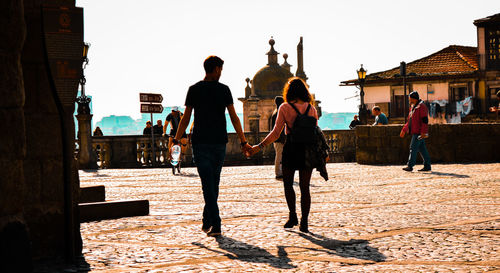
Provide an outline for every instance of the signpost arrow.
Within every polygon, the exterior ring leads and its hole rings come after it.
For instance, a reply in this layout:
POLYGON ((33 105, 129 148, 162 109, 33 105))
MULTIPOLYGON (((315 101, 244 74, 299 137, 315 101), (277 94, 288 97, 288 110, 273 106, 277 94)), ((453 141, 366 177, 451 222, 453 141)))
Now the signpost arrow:
POLYGON ((163 107, 162 105, 158 104, 141 104, 141 108, 140 109, 141 113, 162 113, 164 108, 163 107))
POLYGON ((163 101, 163 98, 161 94, 145 93, 140 93, 140 102, 160 103, 163 101))
MULTIPOLYGON (((163 113, 163 107, 160 103, 164 100, 161 94, 147 93, 140 93, 140 102, 145 102, 140 105, 140 113, 150 113, 151 117, 151 122, 153 122, 153 113, 163 113)), ((154 134, 154 130, 155 129, 151 128, 151 137, 152 143, 151 147, 152 153, 152 165, 156 167, 156 155, 155 148, 156 144, 154 134)))

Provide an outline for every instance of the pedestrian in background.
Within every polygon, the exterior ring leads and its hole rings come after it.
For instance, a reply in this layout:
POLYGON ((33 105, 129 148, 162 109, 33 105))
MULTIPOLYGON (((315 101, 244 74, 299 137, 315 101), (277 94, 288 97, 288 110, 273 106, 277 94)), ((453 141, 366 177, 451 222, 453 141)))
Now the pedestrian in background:
POLYGON ((349 126, 350 129, 354 129, 356 126, 361 125, 361 123, 359 119, 358 120, 358 115, 354 115, 354 119, 351 122, 349 126))
POLYGON ((407 165, 403 170, 411 172, 416 163, 416 159, 418 152, 422 155, 424 162, 424 167, 418 171, 431 171, 431 160, 425 144, 425 139, 428 138, 428 109, 424 102, 420 99, 417 91, 410 92, 409 98, 411 106, 408 117, 408 121, 404 126, 400 134, 402 138, 407 134, 411 135, 410 153, 407 165))
MULTIPOLYGON (((275 151, 275 173, 276 179, 282 179, 283 177, 282 166, 282 155, 283 149, 286 139, 285 133, 284 130, 282 130, 279 137, 273 144, 275 151)), ((275 125, 278 113, 278 110, 281 105, 284 101, 283 97, 281 96, 276 96, 274 101, 275 101, 276 108, 273 113, 271 117, 271 126, 269 130, 270 130, 271 132, 275 125)))
POLYGON ((163 127, 162 122, 161 120, 157 120, 157 124, 153 126, 153 132, 155 135, 159 135, 161 136, 163 132, 163 127))
POLYGON ((373 126, 382 125, 387 125, 388 123, 388 119, 386 115, 382 112, 379 106, 374 106, 372 109, 372 113, 375 117, 375 121, 373 124, 373 126))
POLYGON ((147 121, 146 123, 146 127, 143 130, 143 135, 151 135, 152 125, 151 121, 147 121))

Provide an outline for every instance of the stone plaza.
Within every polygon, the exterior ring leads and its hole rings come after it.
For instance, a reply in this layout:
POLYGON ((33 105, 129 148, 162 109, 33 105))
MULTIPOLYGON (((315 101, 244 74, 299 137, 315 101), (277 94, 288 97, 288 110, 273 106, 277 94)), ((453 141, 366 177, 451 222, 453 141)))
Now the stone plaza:
MULTIPOLYGON (((201 215, 203 204, 200 182, 195 168, 184 169, 182 175, 173 176, 170 169, 123 169, 88 171, 80 171, 81 186, 106 185, 106 200, 145 199, 150 200, 150 216, 82 223, 81 228, 86 266, 72 271, 111 272, 276 272, 282 271, 299 272, 486 272, 500 270, 500 163, 486 164, 452 164, 434 165, 431 173, 405 173, 400 166, 372 166, 353 163, 328 164, 330 180, 325 182, 315 171, 311 183, 312 204, 310 220, 310 233, 300 233, 297 228, 286 231, 283 227, 288 215, 281 181, 274 180, 273 166, 227 167, 223 169, 219 201, 223 223, 223 236, 218 238, 207 237, 201 230, 201 215)), ((296 189, 298 203, 300 192, 297 185, 296 189)))

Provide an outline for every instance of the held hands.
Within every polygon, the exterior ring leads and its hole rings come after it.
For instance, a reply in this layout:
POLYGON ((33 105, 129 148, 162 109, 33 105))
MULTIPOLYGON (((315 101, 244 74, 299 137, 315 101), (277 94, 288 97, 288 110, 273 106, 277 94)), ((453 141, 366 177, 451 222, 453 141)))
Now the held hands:
POLYGON ((249 152, 249 156, 252 156, 259 152, 261 149, 259 145, 254 145, 249 152))
POLYGON ((244 143, 246 144, 241 146, 241 150, 244 155, 248 157, 249 155, 248 156, 249 151, 253 148, 252 147, 250 144, 246 143, 244 143))
POLYGON ((250 157, 254 155, 260 151, 260 147, 257 145, 252 146, 247 143, 243 146, 242 147, 242 152, 246 157, 250 157))

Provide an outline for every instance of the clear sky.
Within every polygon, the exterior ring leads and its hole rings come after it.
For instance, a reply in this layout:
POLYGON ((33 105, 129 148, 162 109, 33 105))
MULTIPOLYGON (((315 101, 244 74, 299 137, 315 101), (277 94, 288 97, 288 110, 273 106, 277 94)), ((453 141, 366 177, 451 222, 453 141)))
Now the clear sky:
POLYGON ((183 105, 188 87, 204 77, 202 62, 209 55, 219 55, 225 62, 221 81, 231 88, 237 111, 242 113, 242 104, 235 99, 244 96, 245 78, 252 77, 267 61, 268 41, 272 35, 276 41, 275 48, 280 54, 278 62, 283 63, 282 53, 288 53, 293 72, 297 69, 296 48, 300 36, 304 36, 304 65, 311 89, 326 112, 356 112, 359 101, 355 99, 344 99, 355 95, 356 87, 339 87, 340 81, 355 78, 357 70, 362 63, 369 73, 384 70, 398 66, 400 61, 411 61, 428 55, 452 44, 476 46, 476 30, 472 20, 500 13, 500 0, 440 0, 400 1, 266 0, 239 1, 235 0, 216 1, 198 0, 147 0, 143 1, 111 0, 77 0, 77 6, 84 7, 85 41, 91 43, 89 54, 90 63, 85 71, 87 82, 86 90, 93 98, 94 122, 107 115, 129 115, 135 118, 139 116, 139 92, 161 93, 164 97, 164 106, 183 105))

